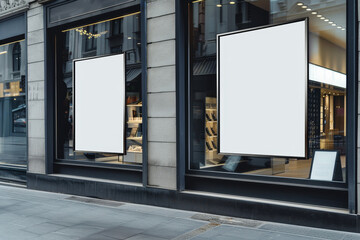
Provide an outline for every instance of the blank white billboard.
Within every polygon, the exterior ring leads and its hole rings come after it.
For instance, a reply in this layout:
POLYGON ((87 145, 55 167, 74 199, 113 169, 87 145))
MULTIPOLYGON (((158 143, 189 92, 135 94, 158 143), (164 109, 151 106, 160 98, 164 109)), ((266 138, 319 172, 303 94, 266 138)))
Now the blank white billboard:
POLYGON ((307 102, 308 72, 307 19, 290 23, 269 26, 217 35, 218 52, 217 61, 218 95, 218 115, 219 153, 226 154, 290 157, 297 157, 302 158, 306 157, 307 133, 307 102))
POLYGON ((73 98, 74 110, 74 150, 84 152, 98 152, 124 154, 125 152, 124 130, 125 126, 125 60, 123 54, 100 57, 74 61, 74 94, 73 98))

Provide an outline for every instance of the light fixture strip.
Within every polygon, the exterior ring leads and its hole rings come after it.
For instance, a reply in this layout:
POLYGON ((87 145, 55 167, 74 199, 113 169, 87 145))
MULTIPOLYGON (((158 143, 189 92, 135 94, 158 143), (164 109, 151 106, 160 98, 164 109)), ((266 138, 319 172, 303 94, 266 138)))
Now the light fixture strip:
POLYGON ((141 13, 139 10, 138 12, 130 13, 132 14, 122 15, 122 16, 109 19, 93 23, 85 25, 72 28, 64 30, 61 32, 66 32, 77 29, 82 28, 89 26, 90 26, 106 22, 119 19, 124 18, 130 16, 136 15, 141 13))
POLYGON ((26 39, 22 39, 20 40, 15 41, 8 43, 7 43, 0 45, 0 47, 7 45, 8 45, 20 42, 25 40, 26 39))
MULTIPOLYGON (((319 19, 326 21, 324 22, 328 22, 331 25, 337 28, 342 30, 346 30, 346 28, 344 28, 340 26, 339 26, 335 23, 329 19, 326 18, 322 15, 317 13, 319 12, 315 11, 312 11, 311 14, 313 15, 317 15, 317 17, 321 18, 319 19)), ((306 11, 310 11, 313 9, 311 9, 307 6, 303 4, 305 3, 299 2, 298 1, 297 6, 298 6, 306 10, 306 11)))

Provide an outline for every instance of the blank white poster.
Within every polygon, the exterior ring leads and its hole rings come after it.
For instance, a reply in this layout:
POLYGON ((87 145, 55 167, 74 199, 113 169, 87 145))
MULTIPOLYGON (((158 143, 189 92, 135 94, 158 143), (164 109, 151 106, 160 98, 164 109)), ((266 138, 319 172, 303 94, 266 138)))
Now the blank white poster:
POLYGON ((125 103, 125 62, 123 54, 95 58, 84 60, 74 60, 74 93, 75 151, 113 153, 124 154, 125 103))
POLYGON ((317 180, 319 180, 332 181, 333 179, 335 167, 337 155, 337 151, 315 151, 315 156, 314 154, 313 160, 312 167, 310 175, 310 179, 317 180))
POLYGON ((223 154, 236 154, 267 156, 300 157, 306 157, 306 128, 307 116, 306 112, 308 73, 307 22, 304 20, 295 22, 252 30, 218 35, 218 53, 217 62, 219 122, 218 126, 219 140, 219 152, 223 154))

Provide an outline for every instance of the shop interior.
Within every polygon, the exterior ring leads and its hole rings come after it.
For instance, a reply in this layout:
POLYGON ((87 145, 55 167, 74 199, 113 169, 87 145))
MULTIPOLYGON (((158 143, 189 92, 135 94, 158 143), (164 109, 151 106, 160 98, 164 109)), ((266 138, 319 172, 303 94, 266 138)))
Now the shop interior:
POLYGON ((322 5, 314 1, 307 1, 306 4, 300 1, 225 1, 207 0, 193 2, 193 51, 191 89, 192 104, 191 108, 193 133, 191 140, 193 150, 189 168, 207 171, 215 171, 307 179, 309 176, 315 151, 323 150, 338 151, 341 163, 342 181, 346 180, 346 1, 331 1, 326 5, 322 5), (218 154, 216 81, 216 59, 215 50, 209 50, 216 36, 209 32, 212 27, 217 33, 231 31, 251 27, 251 21, 256 25, 262 25, 285 22, 301 18, 309 18, 309 64, 308 101, 307 147, 308 157, 304 159, 226 155, 218 154), (237 17, 240 10, 246 8, 255 15, 248 17, 247 22, 243 24, 237 17), (252 21, 260 12, 267 12, 270 20, 252 21), (215 13, 215 20, 209 20, 206 13, 215 13), (229 29, 223 29, 224 22, 229 25, 229 29), (236 28, 231 22, 236 21, 236 28))

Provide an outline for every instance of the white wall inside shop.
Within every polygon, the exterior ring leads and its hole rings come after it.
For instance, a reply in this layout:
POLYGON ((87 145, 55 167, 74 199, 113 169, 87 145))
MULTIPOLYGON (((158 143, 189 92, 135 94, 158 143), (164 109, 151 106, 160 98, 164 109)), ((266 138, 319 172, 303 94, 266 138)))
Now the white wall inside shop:
POLYGON ((45 173, 45 126, 44 83, 45 79, 44 68, 44 35, 43 6, 36 2, 30 3, 30 8, 27 13, 27 33, 28 55, 28 133, 28 172, 33 173, 45 173))
POLYGON ((148 98, 148 184, 151 186, 172 189, 176 189, 176 94, 175 83, 176 83, 175 70, 175 0, 147 0, 147 15, 148 33, 147 38, 148 46, 148 67, 148 90, 147 88, 148 98))

